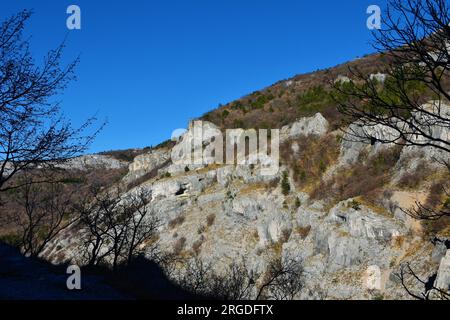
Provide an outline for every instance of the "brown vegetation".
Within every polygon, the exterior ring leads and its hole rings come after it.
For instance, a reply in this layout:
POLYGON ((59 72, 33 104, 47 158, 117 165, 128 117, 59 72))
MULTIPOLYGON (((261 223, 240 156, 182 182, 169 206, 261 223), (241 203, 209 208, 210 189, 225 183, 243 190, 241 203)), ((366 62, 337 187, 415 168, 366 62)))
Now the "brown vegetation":
POLYGON ((174 218, 170 221, 169 222, 169 227, 172 229, 184 223, 185 219, 185 217, 184 215, 180 215, 174 218))
POLYGON ((338 202, 344 200, 360 196, 366 196, 388 183, 391 177, 392 169, 398 160, 401 151, 401 147, 395 147, 387 149, 381 151, 377 154, 366 159, 367 156, 362 155, 359 160, 352 167, 341 169, 328 180, 322 180, 319 184, 311 193, 311 199, 331 199, 338 202))
POLYGON ((332 129, 338 128, 344 116, 338 112, 336 105, 330 95, 332 89, 330 83, 340 75, 349 76, 349 67, 357 67, 366 74, 375 73, 385 62, 388 57, 378 54, 366 56, 357 60, 324 70, 320 70, 306 74, 298 75, 290 79, 276 83, 268 88, 253 93, 235 101, 220 106, 216 109, 205 114, 201 119, 213 122, 221 128, 279 128, 293 122, 301 117, 313 116, 316 112, 321 112, 331 125, 332 129))
POLYGON ((184 250, 186 243, 186 238, 184 237, 180 237, 182 238, 177 239, 173 246, 173 253, 176 255, 180 255, 183 250, 184 250))
POLYGON ((209 227, 213 225, 216 217, 215 214, 209 214, 207 217, 207 226, 209 226, 209 227))
POLYGON ((320 138, 314 136, 298 138, 291 142, 287 142, 280 146, 280 153, 281 157, 286 164, 293 172, 293 179, 297 186, 303 188, 320 180, 323 174, 326 170, 337 158, 339 154, 339 143, 336 137, 330 134, 320 138), (298 147, 298 153, 293 152, 292 147, 295 143, 298 147))

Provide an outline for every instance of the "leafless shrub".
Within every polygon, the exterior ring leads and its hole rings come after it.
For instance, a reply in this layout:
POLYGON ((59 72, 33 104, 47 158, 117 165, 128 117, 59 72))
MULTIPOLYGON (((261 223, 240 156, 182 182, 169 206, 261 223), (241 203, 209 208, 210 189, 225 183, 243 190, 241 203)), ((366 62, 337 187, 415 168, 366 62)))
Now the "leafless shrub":
POLYGON ((399 186, 405 188, 416 188, 423 182, 431 175, 431 171, 429 167, 423 162, 421 162, 416 168, 413 172, 405 173, 400 179, 398 183, 399 186))
POLYGON ((207 217, 207 224, 209 227, 213 225, 216 217, 215 214, 209 214, 207 217))
POLYGON ((148 207, 149 199, 148 192, 141 190, 137 193, 122 196, 120 190, 112 191, 103 191, 97 187, 92 187, 92 195, 93 201, 89 203, 80 205, 77 209, 81 217, 80 221, 82 227, 86 229, 87 233, 84 237, 84 254, 88 265, 111 264, 114 270, 119 264, 130 263, 135 257, 141 253, 144 246, 155 239, 157 229, 160 225, 160 220, 152 210, 148 207))
POLYGON ((321 181, 313 190, 310 195, 312 199, 327 199, 334 198, 335 201, 340 201, 361 196, 367 196, 372 192, 383 187, 390 180, 390 173, 400 155, 401 147, 396 147, 384 150, 364 161, 358 162, 350 168, 339 170, 334 176, 329 179, 321 181))
POLYGON ((22 186, 18 189, 15 197, 18 205, 19 210, 14 217, 14 221, 19 227, 21 231, 21 240, 19 245, 26 256, 39 256, 50 242, 54 239, 64 230, 68 228, 78 220, 79 216, 75 214, 74 205, 74 197, 70 194, 65 193, 67 190, 63 184, 57 181, 47 180, 50 182, 33 184, 35 176, 26 175, 22 180, 22 186))
POLYGON ((304 239, 309 235, 311 228, 311 226, 306 226, 308 227, 298 227, 296 228, 296 232, 300 235, 302 239, 304 239))
POLYGON ((283 261, 280 259, 275 259, 271 262, 267 271, 264 276, 250 269, 247 262, 243 259, 232 263, 222 271, 218 272, 214 270, 211 264, 205 263, 197 257, 185 262, 183 268, 178 271, 174 278, 183 288, 197 295, 213 299, 228 300, 273 299, 294 299, 303 287, 302 268, 300 263, 290 259, 283 261))
POLYGON ((184 215, 180 215, 169 221, 169 226, 171 229, 175 228, 175 227, 183 224, 185 220, 185 216, 184 215))
POLYGON ((313 183, 320 179, 326 170, 337 158, 339 151, 339 143, 333 135, 327 135, 321 138, 313 136, 309 137, 306 140, 304 137, 297 139, 293 142, 290 141, 285 143, 280 146, 280 151, 281 157, 291 169, 293 173, 293 178, 297 186, 302 186, 309 183, 313 183), (298 147, 298 153, 294 153, 291 146, 295 143, 298 147))
POLYGON ((281 233, 280 242, 284 243, 288 242, 292 232, 292 229, 285 229, 287 228, 283 229, 281 233))
POLYGON ((283 300, 293 300, 303 287, 303 269, 301 263, 292 258, 288 258, 282 259, 278 258, 272 260, 267 271, 263 277, 260 287, 256 296, 256 300, 262 299, 283 300))
POLYGON ((418 300, 426 300, 435 299, 446 300, 450 300, 450 292, 445 291, 440 288, 435 287, 434 283, 436 278, 436 274, 427 279, 423 279, 417 275, 417 274, 412 268, 410 263, 401 264, 400 271, 394 275, 399 279, 403 287, 410 296, 418 300), (416 292, 407 284, 411 281, 416 282, 422 284, 423 290, 419 292, 416 292))
POLYGON ((1 76, 0 87, 0 146, 0 193, 9 190, 22 186, 14 183, 13 177, 38 165, 48 167, 57 162, 62 162, 85 151, 90 143, 98 132, 83 137, 82 135, 93 123, 96 119, 89 119, 78 129, 72 128, 70 123, 61 115, 59 105, 55 97, 62 93, 66 87, 74 78, 74 71, 79 59, 71 62, 66 66, 62 66, 62 58, 64 43, 48 53, 41 66, 37 65, 30 52, 28 38, 23 38, 24 28, 31 16, 32 12, 24 10, 4 21, 0 27, 0 72, 1 76))
POLYGON ((173 246, 173 252, 175 255, 179 255, 184 250, 186 242, 186 238, 184 237, 180 237, 182 238, 177 239, 173 246))
POLYGON ((203 245, 204 239, 205 238, 201 237, 199 239, 195 241, 192 245, 192 249, 195 255, 199 255, 201 250, 201 246, 203 245))

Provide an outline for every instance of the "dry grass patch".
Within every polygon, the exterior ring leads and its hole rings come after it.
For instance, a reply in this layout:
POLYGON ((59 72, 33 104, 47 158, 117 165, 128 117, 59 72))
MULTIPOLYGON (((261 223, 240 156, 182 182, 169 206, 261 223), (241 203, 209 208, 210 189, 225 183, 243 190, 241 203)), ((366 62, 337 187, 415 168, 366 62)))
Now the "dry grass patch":
POLYGON ((175 228, 175 227, 183 224, 185 220, 185 216, 184 215, 180 215, 171 220, 168 225, 170 226, 168 227, 172 229, 175 228))
POLYGON ((264 183, 259 182, 257 183, 247 184, 242 187, 239 191, 239 194, 243 195, 253 193, 262 192, 267 190, 268 186, 268 185, 264 183))
POLYGON ((413 172, 409 172, 404 174, 399 180, 397 185, 403 189, 416 189, 420 186, 426 181, 428 180, 433 173, 432 169, 424 162, 421 162, 416 168, 413 172))
POLYGON ((309 234, 311 230, 311 226, 306 226, 308 227, 297 227, 295 230, 300 236, 302 239, 305 239, 309 234))
MULTIPOLYGON (((437 181, 431 186, 430 191, 424 206, 433 210, 436 212, 450 212, 450 173, 447 173, 441 180, 437 181)), ((448 236, 450 233, 450 216, 447 215, 435 220, 426 220, 422 221, 423 226, 426 234, 433 236, 437 234, 443 235, 447 234, 448 236)))
POLYGON ((207 221, 207 226, 210 227, 213 225, 216 217, 216 215, 212 213, 208 215, 206 219, 207 221))
POLYGON ((339 142, 336 136, 329 133, 328 135, 321 137, 312 136, 299 138, 285 143, 280 146, 280 154, 283 161, 293 171, 293 178, 296 186, 302 189, 306 188, 309 185, 314 185, 317 181, 321 179, 326 170, 338 159, 340 146, 339 142), (297 152, 293 152, 293 145, 299 151, 297 152))
POLYGON ((315 200, 328 199, 338 202, 352 198, 369 196, 373 192, 384 187, 390 180, 392 175, 392 171, 399 158, 401 151, 401 147, 393 147, 382 151, 371 157, 367 158, 367 155, 362 154, 356 163, 351 168, 342 168, 328 180, 322 180, 312 191, 310 195, 311 199, 315 200))
POLYGON ((180 237, 182 238, 177 239, 173 246, 173 253, 176 255, 180 255, 184 249, 186 244, 186 238, 184 237, 180 237))

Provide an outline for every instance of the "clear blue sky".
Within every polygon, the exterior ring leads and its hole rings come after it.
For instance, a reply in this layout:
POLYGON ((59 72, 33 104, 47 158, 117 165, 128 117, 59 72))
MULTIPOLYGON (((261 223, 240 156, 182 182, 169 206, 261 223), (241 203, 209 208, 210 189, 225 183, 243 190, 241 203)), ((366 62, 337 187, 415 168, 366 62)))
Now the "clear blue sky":
POLYGON ((64 112, 76 124, 97 112, 102 119, 108 118, 109 124, 92 145, 91 152, 154 145, 169 138, 173 129, 186 127, 187 121, 216 107, 220 103, 225 103, 294 75, 336 65, 373 51, 370 45, 371 33, 366 27, 367 7, 373 4, 384 5, 385 0, 291 0, 94 0, 29 0, 11 1, 0 2, 0 15, 2 19, 22 9, 33 9, 35 13, 26 29, 32 36, 32 49, 37 59, 41 59, 46 51, 57 46, 68 32, 66 25, 66 8, 72 4, 80 5, 82 13, 82 30, 69 31, 66 59, 71 59, 81 53, 81 63, 77 70, 78 81, 70 85, 62 98, 64 112))

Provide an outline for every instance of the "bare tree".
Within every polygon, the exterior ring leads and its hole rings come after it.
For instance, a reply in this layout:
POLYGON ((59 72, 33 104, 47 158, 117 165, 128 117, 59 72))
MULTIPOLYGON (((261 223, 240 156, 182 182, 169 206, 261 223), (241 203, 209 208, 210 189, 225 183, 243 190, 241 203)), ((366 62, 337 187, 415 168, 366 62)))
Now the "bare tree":
MULTIPOLYGON (((136 194, 132 194, 127 197, 127 201, 131 206, 133 213, 130 217, 128 224, 129 224, 129 230, 128 234, 126 258, 129 264, 137 255, 144 253, 143 252, 144 245, 150 245, 150 243, 155 244, 156 231, 161 225, 161 221, 149 205, 150 197, 149 193, 141 189, 136 194)), ((152 255, 155 251, 156 246, 150 246, 152 255)))
POLYGON ((70 122, 66 121, 60 111, 59 102, 54 102, 56 97, 64 90, 69 82, 75 79, 74 70, 78 62, 78 58, 66 66, 61 66, 61 60, 64 47, 64 43, 48 53, 41 66, 35 63, 29 49, 28 40, 23 38, 23 30, 32 13, 26 10, 7 19, 0 27, 0 192, 19 187, 12 178, 26 169, 38 165, 42 166, 57 161, 62 161, 79 154, 85 150, 96 134, 82 136, 84 131, 91 125, 94 119, 89 119, 78 130, 71 127, 70 122))
POLYGON ((196 295, 202 296, 208 296, 212 297, 211 290, 211 278, 214 272, 211 264, 205 263, 197 257, 183 262, 182 268, 178 268, 172 275, 177 283, 183 288, 196 295))
POLYGON ((62 231, 68 228, 78 220, 78 216, 75 215, 73 207, 74 199, 71 194, 67 194, 65 186, 56 179, 50 182, 34 184, 32 179, 41 179, 33 175, 26 174, 24 178, 23 186, 18 189, 15 200, 18 204, 20 209, 13 218, 21 231, 21 248, 24 254, 28 256, 39 256, 43 251, 48 243, 55 239, 62 231))
POLYGON ((247 264, 244 260, 239 264, 235 262, 230 265, 229 266, 224 276, 213 275, 211 283, 211 293, 214 297, 218 297, 222 300, 248 300, 253 297, 256 286, 256 281, 259 277, 259 274, 247 267, 247 264))
POLYGON ((449 57, 450 43, 450 14, 446 0, 390 0, 384 21, 385 28, 374 34, 376 48, 385 56, 387 61, 379 71, 388 75, 382 84, 375 78, 356 69, 349 69, 353 80, 349 83, 336 83, 334 86, 337 92, 334 96, 338 103, 340 111, 347 116, 348 123, 356 121, 362 126, 382 125, 391 129, 392 134, 385 137, 374 136, 366 132, 349 128, 347 132, 350 136, 372 142, 393 143, 401 145, 428 146, 450 153, 450 141, 436 133, 436 128, 446 130, 450 129, 450 116, 443 105, 450 100, 450 94, 448 90, 450 61, 449 57), (433 99, 435 103, 428 105, 423 103, 429 99, 433 99))
POLYGON ((97 265, 103 263, 110 263, 115 270, 120 264, 129 263, 138 255, 142 252, 144 245, 153 240, 156 232, 160 224, 160 220, 148 205, 150 197, 147 191, 141 190, 134 194, 123 195, 119 189, 113 190, 103 190, 97 187, 93 187, 91 191, 92 195, 92 201, 79 207, 78 210, 81 216, 81 225, 87 230, 84 247, 88 265, 97 265))
POLYGON ((442 288, 437 288, 434 284, 436 277, 435 275, 429 279, 424 280, 419 277, 415 271, 414 272, 409 262, 401 265, 400 272, 395 275, 400 281, 403 287, 407 292, 411 296, 419 300, 428 300, 437 298, 443 300, 450 300, 450 293, 441 289, 442 288), (414 292, 407 283, 408 279, 410 279, 423 285, 424 290, 420 292, 414 292))
MULTIPOLYGON (((410 209, 400 209, 405 213, 410 216, 416 219, 421 220, 436 221, 442 219, 446 219, 450 218, 450 201, 447 201, 443 203, 438 204, 437 208, 433 207, 429 205, 420 203, 421 202, 416 201, 414 207, 410 209)), ((450 195, 446 187, 442 187, 442 193, 450 200, 450 195)))
MULTIPOLYGON (((355 68, 349 70, 352 80, 346 83, 338 82, 334 84, 335 92, 334 97, 338 104, 338 108, 346 117, 346 124, 354 123, 345 130, 348 138, 373 143, 389 143, 404 146, 430 147, 442 155, 438 161, 450 169, 450 165, 446 160, 450 152, 450 109, 447 105, 450 101, 450 80, 449 76, 450 60, 450 14, 448 0, 390 0, 383 21, 384 29, 374 32, 374 46, 379 52, 385 63, 377 70, 386 75, 385 80, 380 82, 374 77, 355 68), (364 130, 376 126, 387 128, 390 133, 384 136, 374 134, 372 130, 364 130)), ((432 207, 418 203, 416 209, 403 211, 415 218, 425 220, 447 219, 450 215, 447 203, 432 207)), ((423 285, 425 283, 407 266, 400 271, 400 278, 404 279, 406 272, 423 285)), ((409 294, 416 298, 427 298, 426 294, 419 296, 406 288, 406 282, 402 281, 409 294)))
POLYGON ((257 301, 262 298, 276 300, 293 300, 303 287, 303 269, 301 263, 290 257, 283 259, 273 259, 269 265, 269 268, 264 276, 258 292, 256 298, 257 301))
POLYGON ((240 262, 235 261, 221 271, 215 270, 211 264, 205 263, 197 257, 185 262, 182 268, 172 277, 182 288, 195 294, 213 299, 228 300, 272 299, 277 300, 293 300, 303 287, 303 276, 301 264, 293 259, 274 259, 269 265, 267 272, 263 275, 249 268, 247 263, 244 259, 240 262))

